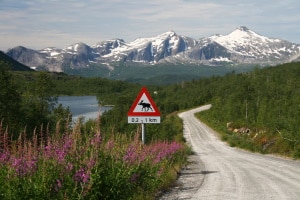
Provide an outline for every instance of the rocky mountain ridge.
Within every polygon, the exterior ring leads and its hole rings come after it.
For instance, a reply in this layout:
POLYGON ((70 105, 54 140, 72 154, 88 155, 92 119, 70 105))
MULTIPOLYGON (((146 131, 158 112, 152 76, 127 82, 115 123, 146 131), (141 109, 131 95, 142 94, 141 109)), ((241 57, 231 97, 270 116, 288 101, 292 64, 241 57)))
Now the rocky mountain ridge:
POLYGON ((300 56, 300 45, 285 40, 269 38, 258 34, 244 26, 240 26, 228 35, 215 35, 199 39, 194 39, 190 37, 177 35, 173 30, 154 37, 148 38, 139 38, 131 42, 126 42, 122 39, 116 39, 103 41, 91 46, 81 42, 69 46, 64 49, 59 49, 54 47, 50 47, 40 50, 34 50, 19 46, 11 49, 5 53, 19 62, 35 69, 62 72, 68 68, 75 69, 88 68, 93 64, 106 64, 109 68, 109 63, 114 62, 130 62, 148 64, 154 65, 158 63, 178 63, 187 64, 191 63, 211 65, 222 65, 222 63, 231 64, 239 64, 243 63, 261 65, 272 65, 299 60, 300 56))

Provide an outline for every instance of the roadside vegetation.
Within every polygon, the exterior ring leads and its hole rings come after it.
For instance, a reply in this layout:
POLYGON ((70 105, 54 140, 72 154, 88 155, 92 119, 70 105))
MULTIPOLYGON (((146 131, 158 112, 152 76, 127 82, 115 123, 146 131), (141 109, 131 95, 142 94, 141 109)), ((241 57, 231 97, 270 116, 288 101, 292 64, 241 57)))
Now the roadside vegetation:
POLYGON ((300 63, 292 63, 261 70, 255 70, 250 73, 235 75, 229 75, 221 79, 219 90, 211 102, 213 106, 210 111, 201 113, 198 116, 221 133, 221 138, 226 141, 231 145, 257 152, 277 154, 296 158, 300 158, 300 111, 299 107, 300 97, 300 63))
POLYGON ((159 94, 160 103, 162 109, 168 112, 190 108, 205 104, 211 103, 213 108, 198 115, 203 120, 222 134, 221 138, 226 141, 231 145, 263 153, 270 153, 297 158, 300 158, 300 111, 299 107, 300 97, 300 63, 298 62, 260 69, 255 69, 250 72, 238 74, 233 72, 222 77, 214 77, 173 85, 168 86, 162 90, 159 94))
POLYGON ((110 80, 102 78, 86 78, 78 76, 69 76, 62 73, 31 72, 11 71, 12 64, 1 60, 0 65, 0 173, 0 199, 123 199, 154 199, 157 194, 168 187, 174 181, 181 166, 185 164, 190 149, 184 145, 182 120, 176 115, 178 111, 211 103, 212 109, 196 115, 221 134, 220 137, 231 145, 262 153, 273 153, 296 158, 300 158, 300 120, 299 116, 300 88, 300 63, 292 63, 261 69, 257 68, 247 73, 229 73, 224 76, 216 76, 169 85, 147 85, 148 89, 161 112, 161 124, 146 125, 146 145, 140 143, 140 125, 127 123, 127 113, 141 87, 141 84, 110 80), (85 123, 81 120, 71 127, 71 112, 57 103, 57 95, 96 95, 100 105, 114 105, 113 109, 108 111, 97 120, 90 120, 85 123))
POLYGON ((89 79, 78 77, 70 77, 63 74, 40 72, 13 72, 9 70, 9 64, 2 62, 0 68, 0 82, 1 86, 0 99, 0 115, 1 119, 0 128, 0 199, 153 199, 174 182, 181 167, 185 163, 189 149, 183 142, 181 121, 176 115, 168 114, 163 116, 166 120, 158 127, 146 129, 149 136, 145 145, 141 144, 141 127, 137 125, 125 126, 126 113, 140 87, 137 85, 97 78, 89 79), (97 120, 90 120, 84 123, 80 118, 75 125, 68 120, 72 117, 69 109, 56 104, 58 94, 69 95, 94 95, 101 96, 100 104, 115 104, 115 109, 103 115, 97 120))
POLYGON ((0 126, 1 133, 0 172, 0 199, 125 199, 153 199, 162 188, 166 188, 176 179, 176 173, 179 169, 181 164, 185 162, 186 149, 183 143, 163 141, 156 141, 146 145, 143 145, 140 140, 140 133, 137 131, 133 137, 129 137, 124 134, 113 134, 108 137, 102 134, 97 124, 91 132, 82 131, 83 125, 79 123, 71 129, 62 133, 58 129, 53 135, 49 132, 37 132, 30 138, 26 138, 26 133, 20 134, 18 140, 11 140, 8 132, 2 130, 5 127, 0 126))

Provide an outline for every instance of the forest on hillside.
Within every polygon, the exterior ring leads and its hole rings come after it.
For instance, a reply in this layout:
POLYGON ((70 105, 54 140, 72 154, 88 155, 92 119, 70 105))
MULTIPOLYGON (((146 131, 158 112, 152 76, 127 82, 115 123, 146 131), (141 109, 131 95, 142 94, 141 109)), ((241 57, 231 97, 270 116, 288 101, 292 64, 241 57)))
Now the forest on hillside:
MULTIPOLYGON (((162 114, 162 121, 168 120, 168 114, 206 104, 212 104, 212 108, 201 116, 212 126, 218 129, 225 134, 221 138, 228 139, 232 146, 238 145, 255 151, 259 151, 264 153, 271 152, 300 157, 300 121, 299 117, 300 111, 299 107, 300 97, 300 62, 284 64, 272 67, 260 68, 256 68, 250 72, 240 73, 231 72, 223 76, 215 76, 189 81, 183 81, 177 84, 166 85, 148 85, 147 87, 160 110, 162 114), (234 128, 235 130, 244 129, 250 130, 252 134, 233 133, 234 128), (226 127, 229 122, 230 127, 226 127)), ((131 84, 119 81, 107 84, 106 90, 99 87, 97 89, 98 98, 103 100, 103 103, 114 104, 115 108, 104 116, 102 122, 104 124, 108 124, 118 131, 133 131, 136 127, 127 123, 127 113, 141 86, 138 84, 131 84), (113 121, 118 121, 118 124, 114 124, 113 121)), ((163 128, 159 125, 152 125, 147 127, 147 131, 154 136, 158 134, 159 130, 167 129, 171 129, 172 122, 163 128)), ((89 79, 91 85, 96 86, 95 82, 97 78, 89 79)), ((168 135, 166 130, 162 138, 168 135)))
POLYGON ((211 103, 213 108, 201 115, 210 123, 225 133, 223 139, 231 138, 233 146, 241 144, 241 146, 250 146, 249 149, 264 152, 278 153, 298 157, 300 156, 300 117, 300 63, 298 62, 260 69, 255 69, 250 72, 238 74, 232 73, 226 75, 222 77, 212 77, 190 82, 183 82, 180 84, 168 86, 160 92, 158 98, 162 109, 168 112, 185 109, 205 104, 211 103), (232 129, 248 129, 253 134, 233 134, 232 129), (231 127, 227 127, 229 122, 231 127))
MULTIPOLYGON (((267 67, 262 69, 256 68, 250 72, 242 73, 229 73, 224 76, 214 76, 197 80, 187 81, 183 81, 177 84, 165 85, 148 85, 147 87, 162 114, 162 122, 167 123, 163 125, 152 125, 146 128, 152 137, 160 134, 160 138, 169 137, 168 129, 172 127, 172 120, 168 118, 168 114, 209 103, 213 104, 211 110, 203 114, 210 124, 218 127, 228 134, 223 138, 237 138, 241 141, 245 140, 250 141, 251 145, 256 145, 259 151, 268 152, 272 151, 299 156, 300 152, 300 132, 299 106, 300 98, 300 62, 295 62, 272 67, 267 67), (226 126, 229 121, 231 125, 230 129, 249 128, 253 133, 264 132, 259 138, 259 142, 253 143, 255 134, 248 137, 241 137, 237 134, 233 135, 226 126), (157 133, 162 129, 166 133, 157 133)), ((100 119, 104 130, 108 132, 113 129, 117 132, 131 132, 137 129, 136 125, 127 124, 127 113, 142 85, 120 81, 116 81, 100 78, 87 78, 51 73, 46 75, 40 72, 39 73, 44 75, 32 75, 32 72, 15 72, 13 76, 17 91, 22 91, 19 97, 29 97, 34 90, 37 94, 42 94, 42 88, 37 89, 37 81, 41 78, 46 80, 47 84, 43 85, 51 88, 47 93, 58 95, 96 95, 101 105, 109 104, 114 105, 114 109, 108 112, 100 119)), ((173 132, 176 128, 171 128, 173 132)), ((151 136, 148 140, 152 140, 151 136)))

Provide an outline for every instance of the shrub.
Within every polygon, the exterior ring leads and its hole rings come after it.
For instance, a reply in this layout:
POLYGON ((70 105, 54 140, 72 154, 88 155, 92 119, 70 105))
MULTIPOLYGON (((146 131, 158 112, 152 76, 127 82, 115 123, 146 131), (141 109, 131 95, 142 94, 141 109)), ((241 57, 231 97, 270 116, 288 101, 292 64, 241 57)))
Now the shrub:
POLYGON ((108 138, 104 138, 100 133, 99 127, 94 134, 82 134, 80 124, 75 126, 71 131, 62 134, 57 131, 52 137, 34 134, 30 140, 26 139, 26 134, 20 134, 19 139, 15 141, 9 140, 6 131, 1 133, 0 142, 0 198, 3 199, 134 199, 142 196, 149 199, 153 199, 158 190, 166 184, 165 180, 169 175, 174 166, 179 165, 185 161, 186 153, 185 148, 182 144, 175 142, 154 142, 144 146, 139 139, 138 132, 133 139, 124 135, 113 135, 108 138))

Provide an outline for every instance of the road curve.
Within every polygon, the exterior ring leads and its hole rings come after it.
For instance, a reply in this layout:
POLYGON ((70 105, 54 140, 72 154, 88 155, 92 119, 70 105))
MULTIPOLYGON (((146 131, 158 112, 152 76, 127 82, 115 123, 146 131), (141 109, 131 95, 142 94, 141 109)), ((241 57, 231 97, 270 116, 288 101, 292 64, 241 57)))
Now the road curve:
POLYGON ((184 134, 187 141, 191 145, 197 159, 199 160, 198 165, 198 173, 191 173, 193 178, 189 177, 197 187, 183 197, 179 192, 173 199, 224 200, 266 200, 270 199, 275 200, 296 200, 300 199, 300 162, 295 160, 287 159, 269 155, 263 155, 249 152, 235 148, 229 147, 226 143, 221 141, 216 137, 216 133, 210 128, 194 117, 194 113, 209 109, 211 105, 207 105, 185 112, 178 114, 183 119, 184 125, 184 134))

